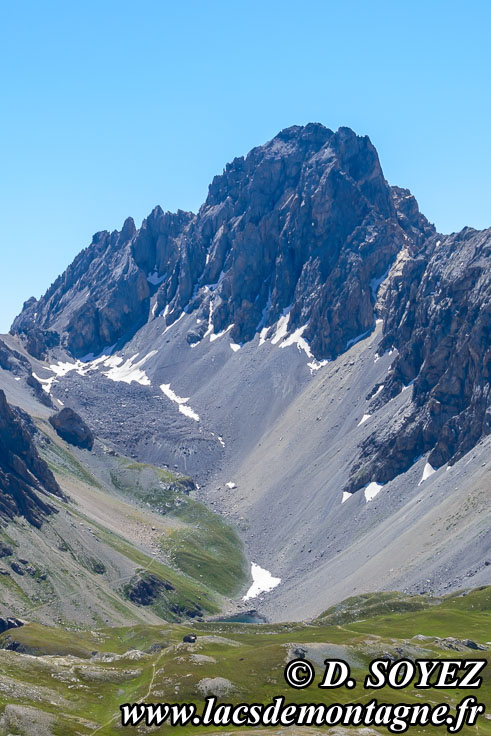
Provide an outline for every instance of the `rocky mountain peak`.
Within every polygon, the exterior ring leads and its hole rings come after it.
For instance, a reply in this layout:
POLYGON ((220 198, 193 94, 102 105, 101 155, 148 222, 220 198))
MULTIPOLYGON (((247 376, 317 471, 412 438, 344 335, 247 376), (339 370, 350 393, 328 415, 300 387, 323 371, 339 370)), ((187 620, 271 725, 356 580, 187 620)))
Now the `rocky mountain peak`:
POLYGON ((260 330, 273 329, 280 318, 288 317, 287 332, 301 330, 317 358, 331 358, 344 350, 348 342, 370 329, 373 323, 374 292, 371 285, 385 273, 403 247, 417 248, 434 230, 419 213, 416 202, 405 190, 390 189, 384 178, 376 150, 368 138, 343 127, 336 132, 315 123, 285 129, 263 146, 256 147, 245 157, 235 158, 210 184, 208 196, 197 215, 179 210, 174 214, 155 207, 138 231, 129 217, 120 231, 96 233, 90 246, 79 255, 39 302, 28 302, 12 327, 39 356, 58 342, 77 357, 95 353, 128 337, 146 321, 159 318, 171 325, 183 311, 196 311, 202 327, 189 337, 198 342, 209 327, 216 332, 229 328, 236 343, 251 340, 260 330))

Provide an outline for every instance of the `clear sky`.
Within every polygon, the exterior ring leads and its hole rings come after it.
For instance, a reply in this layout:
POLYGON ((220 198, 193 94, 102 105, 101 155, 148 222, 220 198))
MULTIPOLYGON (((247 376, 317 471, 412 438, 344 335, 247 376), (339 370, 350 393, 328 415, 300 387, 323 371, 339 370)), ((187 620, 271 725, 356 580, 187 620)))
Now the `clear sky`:
POLYGON ((316 120, 334 129, 344 124, 373 139, 388 181, 412 189, 422 210, 440 231, 449 232, 470 225, 480 228, 491 226, 491 56, 490 52, 491 4, 490 0, 410 0, 295 0, 85 0, 81 2, 42 0, 0 0, 0 215, 0 331, 6 331, 27 297, 41 295, 97 230, 119 228, 128 214, 138 223, 155 206, 196 210, 205 198, 210 180, 232 158, 266 141, 284 127, 316 120))

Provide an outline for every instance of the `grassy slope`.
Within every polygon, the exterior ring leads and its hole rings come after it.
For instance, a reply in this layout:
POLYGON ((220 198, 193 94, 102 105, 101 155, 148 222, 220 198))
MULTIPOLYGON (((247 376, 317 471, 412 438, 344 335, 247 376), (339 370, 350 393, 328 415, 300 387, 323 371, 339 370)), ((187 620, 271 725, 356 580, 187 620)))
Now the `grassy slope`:
POLYGON ((180 477, 172 473, 167 469, 153 468, 159 481, 158 485, 140 483, 138 476, 147 471, 151 466, 122 459, 122 467, 119 473, 113 470, 111 474, 113 485, 124 494, 138 500, 159 513, 180 523, 161 539, 161 548, 174 567, 201 584, 205 581, 207 586, 225 596, 234 596, 239 592, 248 575, 248 566, 242 552, 242 546, 233 528, 227 525, 219 515, 214 513, 188 495, 190 486, 189 479, 180 477))
POLYGON ((209 614, 217 613, 223 605, 223 596, 233 596, 246 584, 248 568, 239 539, 232 528, 188 495, 194 484, 190 479, 167 470, 133 462, 123 457, 104 456, 85 462, 85 453, 78 453, 54 434, 47 425, 39 421, 38 425, 47 439, 41 443, 40 450, 65 492, 73 499, 68 505, 52 499, 61 512, 46 522, 34 541, 33 531, 18 523, 7 530, 0 529, 0 538, 15 548, 14 556, 0 560, 0 567, 9 571, 11 576, 0 576, 0 612, 29 618, 53 603, 53 616, 68 624, 77 622, 103 626, 105 621, 116 622, 149 621, 148 613, 166 620, 178 621, 190 612, 209 614), (138 576, 151 574, 171 584, 173 590, 162 590, 151 606, 138 606, 128 600, 128 585, 138 576), (11 571, 10 564, 19 555, 24 556, 48 576, 34 587, 31 576, 19 576, 11 571), (91 614, 84 620, 85 592, 91 601, 91 614), (143 544, 129 533, 131 525, 138 527, 143 544), (36 549, 44 551, 36 560, 36 549), (110 525, 111 519, 118 519, 118 524, 110 525), (155 546, 145 544, 151 537, 155 546), (105 508, 105 517, 100 515, 100 508, 105 508))
MULTIPOLYGON (((201 702, 197 684, 205 677, 225 677, 235 685, 235 692, 224 700, 232 702, 267 702, 275 695, 284 694, 289 702, 367 702, 375 697, 381 702, 423 702, 421 693, 411 688, 400 692, 387 688, 377 692, 364 691, 361 686, 370 659, 386 652, 410 656, 471 658, 488 654, 467 649, 458 652, 446 649, 434 639, 411 639, 416 635, 465 638, 473 638, 481 643, 491 640, 490 588, 472 592, 465 596, 448 596, 438 602, 426 601, 419 610, 407 611, 414 599, 398 595, 392 597, 391 611, 378 613, 369 618, 353 620, 353 609, 376 607, 379 595, 375 594, 347 603, 345 619, 338 614, 337 624, 324 622, 330 613, 310 624, 252 625, 198 623, 193 626, 199 638, 196 644, 182 644, 182 635, 190 629, 176 624, 108 629, 79 633, 75 639, 72 632, 29 625, 10 634, 26 648, 45 651, 47 655, 32 659, 12 652, 0 651, 0 669, 13 683, 10 696, 0 690, 0 711, 8 702, 34 706, 56 717, 55 735, 89 734, 101 725, 100 734, 124 733, 118 726, 119 704, 144 699, 148 702, 201 702), (313 686, 309 691, 294 691, 284 684, 282 672, 292 644, 300 644, 318 656, 317 671, 320 678, 323 658, 336 655, 332 647, 342 647, 348 659, 354 659, 352 673, 358 683, 355 690, 340 689, 327 694, 313 686), (142 655, 128 655, 110 663, 89 657, 93 651, 123 654, 136 648, 142 655), (155 643, 163 647, 159 652, 144 652, 155 643), (203 662, 195 661, 195 653, 214 659, 203 662)), ((424 700, 431 703, 448 702, 454 704, 475 691, 424 691, 424 700)), ((485 671, 485 682, 478 694, 481 701, 490 704, 491 673, 485 671)), ((491 722, 483 718, 478 721, 480 736, 491 734, 491 722)), ((207 729, 179 728, 182 735, 204 733, 207 729)), ((414 726, 412 733, 435 733, 414 726)), ((163 727, 155 733, 170 733, 170 727, 163 727)), ((475 729, 465 728, 462 733, 476 733, 475 729)))

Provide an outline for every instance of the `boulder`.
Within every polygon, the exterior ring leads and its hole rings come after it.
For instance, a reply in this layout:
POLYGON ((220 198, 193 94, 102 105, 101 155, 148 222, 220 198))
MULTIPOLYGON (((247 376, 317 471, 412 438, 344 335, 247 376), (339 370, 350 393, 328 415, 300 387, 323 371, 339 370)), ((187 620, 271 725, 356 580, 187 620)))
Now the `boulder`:
POLYGON ((80 416, 72 408, 66 407, 59 412, 48 419, 50 423, 60 437, 69 443, 82 449, 92 450, 94 442, 94 435, 88 426, 80 416))
POLYGON ((200 694, 204 696, 214 696, 218 698, 221 698, 228 695, 236 689, 231 681, 222 677, 217 677, 213 678, 205 678, 199 681, 197 685, 197 688, 200 694))

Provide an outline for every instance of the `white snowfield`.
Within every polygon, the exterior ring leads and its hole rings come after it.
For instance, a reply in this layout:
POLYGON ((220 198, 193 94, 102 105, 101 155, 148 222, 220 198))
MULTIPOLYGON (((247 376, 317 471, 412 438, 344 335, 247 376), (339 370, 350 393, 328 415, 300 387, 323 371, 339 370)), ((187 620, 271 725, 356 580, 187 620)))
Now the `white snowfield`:
POLYGON ((306 354, 309 359, 313 357, 310 347, 307 342, 302 336, 308 325, 306 324, 293 332, 281 343, 279 347, 284 348, 296 344, 299 350, 303 350, 306 354))
POLYGON ((344 491, 342 496, 342 500, 341 503, 343 504, 354 494, 344 491))
MULTIPOLYGON (((304 352, 310 360, 307 364, 310 370, 311 374, 328 364, 330 360, 316 360, 313 355, 312 351, 309 344, 303 335, 308 326, 308 323, 298 328, 288 335, 288 329, 291 307, 287 307, 276 323, 274 333, 270 341, 272 345, 278 345, 279 348, 284 348, 296 345, 297 349, 304 352)), ((267 340, 267 335, 270 328, 264 326, 259 333, 259 346, 263 345, 267 340)), ((231 344, 232 349, 235 349, 231 344)))
POLYGON ((382 484, 375 482, 371 482, 364 490, 365 500, 366 498, 367 503, 375 498, 383 487, 382 484))
POLYGON ((281 341, 287 336, 289 319, 290 319, 290 308, 287 308, 277 322, 276 327, 275 333, 270 341, 274 345, 281 341))
MULTIPOLYGON (((146 374, 141 368, 157 351, 151 351, 137 362, 135 361, 139 354, 138 352, 125 361, 121 356, 114 356, 110 355, 115 346, 106 349, 96 358, 84 361, 80 360, 73 362, 60 362, 53 364, 48 368, 54 375, 48 378, 43 378, 33 374, 42 385, 45 392, 50 393, 52 386, 55 381, 71 372, 75 372, 81 376, 85 376, 92 372, 105 368, 109 369, 102 374, 112 381, 128 383, 136 382, 147 387, 152 383, 146 374)), ((84 356, 88 358, 92 356, 84 356)))
POLYGON ((312 374, 316 371, 325 366, 326 366, 330 361, 326 359, 324 360, 318 361, 314 360, 308 363, 307 364, 312 374))
POLYGON ((262 568, 257 563, 251 562, 251 573, 253 580, 253 582, 243 599, 245 601, 249 600, 258 596, 262 593, 265 593, 271 591, 281 583, 281 578, 274 577, 270 572, 262 568))
POLYGON ((418 484, 418 486, 420 485, 426 480, 434 473, 436 472, 436 469, 432 467, 430 463, 426 462, 424 468, 422 477, 418 484))
POLYGON ((234 324, 233 323, 228 326, 228 327, 221 331, 217 333, 210 332, 210 342, 213 342, 227 333, 233 328, 234 324))
POLYGON ((195 412, 192 409, 187 403, 189 401, 189 397, 184 398, 177 395, 171 388, 170 384, 161 384, 160 387, 161 391, 172 401, 178 404, 179 411, 184 415, 198 422, 200 421, 199 415, 195 412))
POLYGON ((137 382, 141 385, 148 386, 152 384, 146 373, 140 368, 158 351, 150 351, 148 354, 135 363, 135 361, 139 354, 137 353, 123 363, 123 358, 115 356, 109 358, 104 361, 104 366, 110 366, 109 371, 104 372, 104 375, 111 380, 117 382, 123 382, 129 384, 133 382, 137 382))
POLYGON ((364 414, 360 421, 359 422, 357 426, 359 426, 361 425, 369 419, 371 415, 369 414, 364 414))

